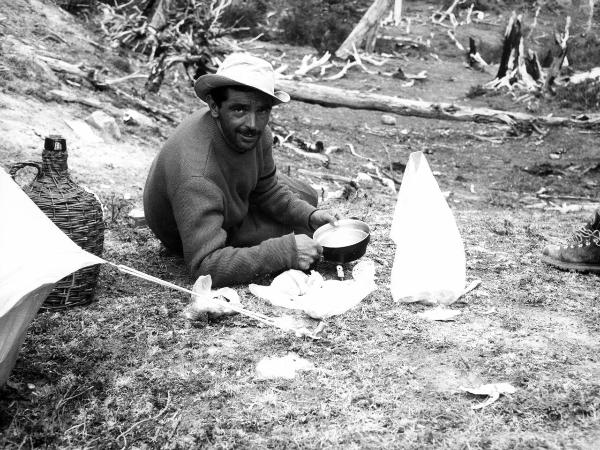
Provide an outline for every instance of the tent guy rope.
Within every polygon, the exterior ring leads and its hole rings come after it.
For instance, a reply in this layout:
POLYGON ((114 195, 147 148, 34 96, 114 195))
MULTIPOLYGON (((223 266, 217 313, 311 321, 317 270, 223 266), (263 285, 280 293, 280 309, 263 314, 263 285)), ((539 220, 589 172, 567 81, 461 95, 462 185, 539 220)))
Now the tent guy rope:
MULTIPOLYGON (((270 326, 278 328, 287 331, 292 331, 301 336, 306 336, 315 339, 320 339, 315 333, 308 333, 304 330, 290 327, 280 323, 273 318, 260 313, 254 312, 238 306, 232 303, 223 301, 212 297, 211 300, 222 306, 229 308, 240 314, 248 317, 270 326)), ((166 281, 124 265, 106 262, 111 266, 122 272, 145 280, 153 283, 189 294, 196 297, 198 294, 188 289, 166 281)))

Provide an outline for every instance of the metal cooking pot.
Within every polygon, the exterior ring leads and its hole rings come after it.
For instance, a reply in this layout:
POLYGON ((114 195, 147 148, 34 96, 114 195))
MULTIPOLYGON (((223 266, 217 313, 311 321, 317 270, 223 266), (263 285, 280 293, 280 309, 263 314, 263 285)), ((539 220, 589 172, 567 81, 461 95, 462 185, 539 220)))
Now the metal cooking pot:
POLYGON ((336 222, 336 226, 329 224, 323 225, 316 230, 313 235, 313 239, 323 247, 323 256, 325 260, 340 264, 350 262, 358 259, 364 255, 368 244, 370 240, 370 228, 366 223, 356 219, 341 219, 336 222))

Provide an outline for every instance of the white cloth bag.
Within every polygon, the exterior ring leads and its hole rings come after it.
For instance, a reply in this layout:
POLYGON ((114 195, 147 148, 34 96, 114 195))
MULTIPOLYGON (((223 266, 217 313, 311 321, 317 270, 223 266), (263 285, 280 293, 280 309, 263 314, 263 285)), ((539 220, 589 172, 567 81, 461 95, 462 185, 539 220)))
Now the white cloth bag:
POLYGON ((27 327, 56 282, 73 272, 84 267, 105 262, 100 258, 83 250, 65 235, 29 198, 4 170, 0 168, 0 357, 0 387, 5 383, 16 360, 20 346, 25 336, 27 327))
POLYGON ((391 292, 394 300, 404 302, 421 302, 433 305, 439 304, 446 305, 453 303, 463 293, 466 281, 464 245, 452 213, 433 175, 423 152, 414 152, 410 154, 398 196, 391 229, 391 237, 396 245, 396 252, 391 275, 391 292))

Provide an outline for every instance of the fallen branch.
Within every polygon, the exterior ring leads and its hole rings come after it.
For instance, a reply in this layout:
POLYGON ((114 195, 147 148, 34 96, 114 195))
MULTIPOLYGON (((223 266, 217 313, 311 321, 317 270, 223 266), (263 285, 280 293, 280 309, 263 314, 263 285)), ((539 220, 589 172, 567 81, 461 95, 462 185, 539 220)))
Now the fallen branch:
POLYGON ((317 58, 311 55, 305 55, 302 60, 300 66, 294 73, 295 76, 304 76, 309 72, 314 69, 322 66, 326 64, 329 60, 331 56, 330 52, 326 52, 321 58, 317 58))
POLYGON ((448 30, 447 33, 451 40, 456 46, 460 51, 465 51, 465 49, 463 45, 458 41, 454 34, 452 30, 448 30))
POLYGON ((350 68, 358 64, 355 60, 351 62, 347 62, 346 64, 338 73, 328 77, 323 78, 323 80, 327 80, 330 81, 339 79, 343 77, 350 68))
POLYGON ((454 0, 454 2, 448 8, 445 12, 437 11, 431 16, 431 20, 434 24, 441 25, 445 18, 451 15, 453 11, 457 5, 465 2, 465 0, 454 0))
POLYGON ((321 172, 316 172, 299 168, 298 172, 304 175, 310 176, 322 179, 328 181, 341 182, 346 183, 350 183, 354 180, 351 178, 338 175, 325 173, 321 172))
POLYGON ((415 116, 434 119, 457 121, 465 121, 487 123, 501 123, 511 125, 519 124, 526 125, 535 124, 541 126, 570 126, 587 129, 600 129, 600 114, 588 114, 572 118, 549 116, 536 116, 526 113, 511 111, 504 111, 481 107, 469 107, 446 103, 436 103, 388 96, 351 90, 347 90, 321 85, 280 79, 276 82, 277 88, 288 92, 293 99, 305 102, 318 104, 329 107, 344 107, 388 112, 404 116, 415 116))
POLYGON ((282 142, 281 145, 287 148, 292 150, 296 153, 306 158, 316 159, 322 163, 324 167, 328 167, 330 161, 328 156, 323 154, 310 152, 302 150, 291 144, 287 142, 282 142))
POLYGON ((347 145, 352 155, 353 155, 359 158, 364 159, 371 161, 372 161, 372 159, 359 154, 355 151, 354 146, 350 143, 345 144, 347 145))

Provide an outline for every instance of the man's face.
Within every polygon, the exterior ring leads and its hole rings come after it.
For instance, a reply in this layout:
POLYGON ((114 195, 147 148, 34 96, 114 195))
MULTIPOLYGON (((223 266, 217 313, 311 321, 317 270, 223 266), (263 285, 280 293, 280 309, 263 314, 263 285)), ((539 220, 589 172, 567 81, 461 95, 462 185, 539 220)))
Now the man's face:
POLYGON ((218 120, 225 139, 233 146, 236 151, 243 153, 255 148, 269 120, 273 101, 265 94, 255 91, 241 91, 234 88, 227 88, 227 99, 223 101, 220 107, 210 98, 209 105, 212 116, 218 120))

